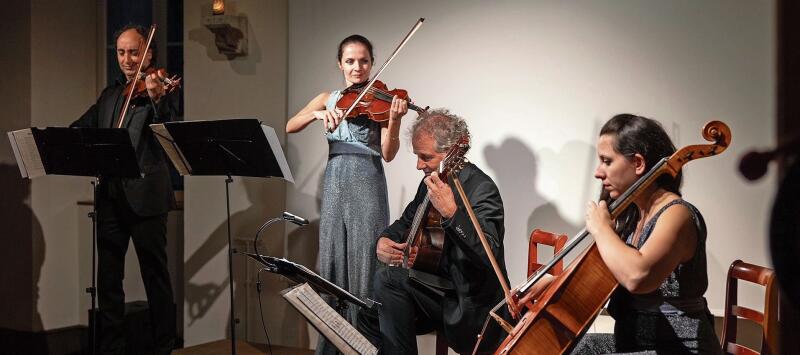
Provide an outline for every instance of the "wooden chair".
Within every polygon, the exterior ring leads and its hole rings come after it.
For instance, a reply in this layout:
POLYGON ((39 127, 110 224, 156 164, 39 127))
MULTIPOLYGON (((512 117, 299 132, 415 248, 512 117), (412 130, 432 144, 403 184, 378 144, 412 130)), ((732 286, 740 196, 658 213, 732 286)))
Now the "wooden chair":
MULTIPOLYGON (((538 245, 542 244, 550 246, 554 248, 554 255, 561 251, 568 238, 565 234, 558 235, 538 229, 532 231, 529 241, 528 266, 527 275, 531 275, 543 265, 538 263, 538 245)), ((555 276, 561 274, 563 271, 563 261, 560 261, 554 265, 554 267, 547 272, 555 276)))
POLYGON ((779 294, 773 269, 746 263, 736 259, 731 265, 728 272, 725 308, 721 345, 723 353, 730 354, 759 354, 759 352, 745 346, 736 343, 737 339, 737 328, 738 318, 748 319, 762 326, 762 344, 760 354, 779 354, 778 345, 778 316, 779 294), (763 313, 749 308, 737 305, 738 279, 765 286, 765 300, 763 313))

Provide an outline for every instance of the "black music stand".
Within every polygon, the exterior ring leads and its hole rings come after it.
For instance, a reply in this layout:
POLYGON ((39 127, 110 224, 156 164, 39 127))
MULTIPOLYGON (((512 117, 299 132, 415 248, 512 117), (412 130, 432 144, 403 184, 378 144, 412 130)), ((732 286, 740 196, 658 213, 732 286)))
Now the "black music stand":
POLYGON ((293 262, 286 259, 252 253, 244 253, 244 254, 262 264, 267 271, 284 276, 290 280, 298 284, 307 283, 318 292, 324 292, 337 299, 337 312, 347 307, 345 301, 368 310, 376 311, 382 304, 370 299, 364 301, 333 283, 320 276, 304 266, 293 262))
POLYGON ((101 178, 122 177, 133 178, 140 177, 140 172, 132 143, 127 129, 101 128, 79 128, 49 127, 44 129, 32 128, 7 133, 9 137, 23 178, 34 178, 46 175, 86 176, 96 178, 91 182, 93 190, 93 209, 88 215, 92 222, 92 277, 91 286, 85 290, 91 297, 90 325, 91 353, 96 354, 97 328, 96 297, 97 293, 96 280, 97 200, 97 186, 101 178))
POLYGON ((274 129, 261 124, 258 119, 232 119, 228 120, 171 122, 149 125, 180 175, 210 176, 225 176, 227 224, 230 307, 231 316, 230 321, 231 353, 236 354, 236 340, 235 329, 237 321, 234 305, 233 272, 233 255, 236 251, 232 247, 230 220, 230 198, 229 187, 233 176, 265 177, 278 177, 293 183, 292 176, 274 129))

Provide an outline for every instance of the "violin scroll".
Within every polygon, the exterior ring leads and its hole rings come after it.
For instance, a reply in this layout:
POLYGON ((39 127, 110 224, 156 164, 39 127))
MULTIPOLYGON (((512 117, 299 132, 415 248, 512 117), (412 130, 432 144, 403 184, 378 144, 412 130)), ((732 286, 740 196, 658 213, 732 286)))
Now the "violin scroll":
POLYGON ((148 73, 140 73, 140 79, 144 80, 150 73, 158 73, 157 77, 160 82, 165 85, 165 92, 170 93, 176 89, 181 87, 181 82, 182 78, 177 75, 169 76, 165 69, 161 68, 161 69, 148 70, 148 73))
POLYGON ((157 73, 157 76, 160 82, 164 85, 165 93, 171 93, 176 89, 181 87, 181 78, 176 75, 170 77, 165 69, 149 69, 145 72, 139 73, 139 80, 133 80, 127 84, 124 93, 126 96, 132 93, 132 97, 147 96, 147 90, 145 80, 147 76, 153 73, 157 73))

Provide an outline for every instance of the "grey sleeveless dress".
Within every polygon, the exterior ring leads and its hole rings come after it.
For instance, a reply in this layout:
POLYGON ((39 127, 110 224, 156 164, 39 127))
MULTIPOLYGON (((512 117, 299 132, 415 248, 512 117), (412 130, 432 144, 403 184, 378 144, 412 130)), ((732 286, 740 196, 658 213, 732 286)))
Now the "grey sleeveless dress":
POLYGON ((620 353, 653 354, 721 354, 721 348, 713 326, 713 317, 708 309, 704 294, 708 285, 706 259, 706 227, 702 215, 694 206, 683 200, 679 199, 670 202, 659 210, 645 225, 637 245, 632 245, 633 234, 629 235, 626 240, 627 244, 638 249, 642 247, 652 232, 660 215, 667 209, 675 205, 683 205, 688 209, 697 227, 697 244, 693 258, 679 265, 654 292, 642 295, 632 294, 622 287, 618 287, 610 300, 608 311, 615 320, 614 334, 587 334, 580 342, 572 354, 597 354, 620 353))
MULTIPOLYGON (((376 247, 378 236, 389 224, 388 194, 380 150, 380 124, 362 116, 343 121, 334 132, 326 134, 329 145, 329 156, 324 175, 319 236, 319 271, 321 276, 362 299, 373 298, 371 280, 377 264, 376 247)), ((317 354, 336 354, 336 348, 321 337, 317 347, 317 354)), ((349 305, 343 315, 352 325, 356 322, 357 306, 349 305)), ((333 91, 326 105, 327 109, 333 109, 340 95, 340 91, 333 91)))

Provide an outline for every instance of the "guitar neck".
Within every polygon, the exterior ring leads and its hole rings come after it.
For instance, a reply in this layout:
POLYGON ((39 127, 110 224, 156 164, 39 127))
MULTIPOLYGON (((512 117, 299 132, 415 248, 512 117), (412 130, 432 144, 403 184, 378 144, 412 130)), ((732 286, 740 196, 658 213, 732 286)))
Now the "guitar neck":
POLYGON ((406 240, 405 254, 408 255, 410 250, 411 245, 413 245, 415 241, 414 238, 418 231, 427 209, 430 203, 430 198, 428 194, 426 194, 424 199, 418 207, 413 221, 406 240))

